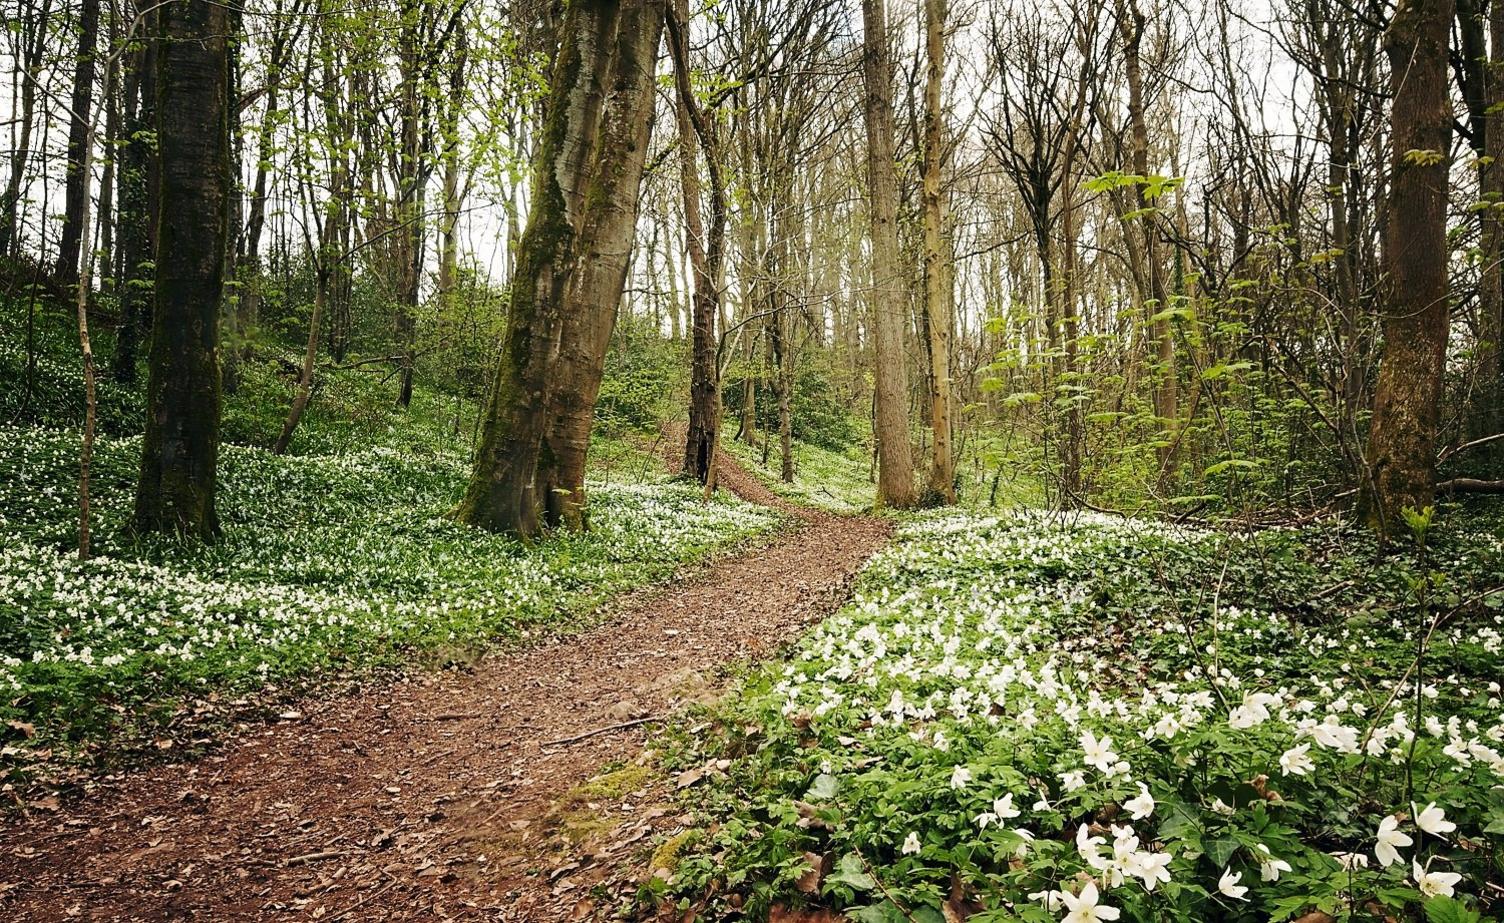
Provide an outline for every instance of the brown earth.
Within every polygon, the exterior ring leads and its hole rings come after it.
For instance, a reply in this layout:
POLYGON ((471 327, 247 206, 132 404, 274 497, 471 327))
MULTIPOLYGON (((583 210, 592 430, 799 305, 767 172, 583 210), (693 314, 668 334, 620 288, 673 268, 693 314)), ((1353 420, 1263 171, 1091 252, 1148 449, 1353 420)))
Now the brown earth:
POLYGON ((620 599, 596 628, 522 651, 493 653, 466 672, 413 675, 350 695, 306 702, 196 762, 162 765, 97 783, 81 799, 9 816, 0 827, 0 919, 20 921, 91 920, 465 920, 542 921, 604 918, 631 897, 647 876, 653 847, 685 830, 674 789, 692 785, 699 773, 666 780, 645 751, 655 725, 688 703, 715 697, 728 664, 769 655, 845 600, 853 573, 889 537, 888 523, 789 507, 731 459, 721 456, 720 483, 747 499, 789 511, 792 525, 766 544, 703 566, 670 584, 620 599))

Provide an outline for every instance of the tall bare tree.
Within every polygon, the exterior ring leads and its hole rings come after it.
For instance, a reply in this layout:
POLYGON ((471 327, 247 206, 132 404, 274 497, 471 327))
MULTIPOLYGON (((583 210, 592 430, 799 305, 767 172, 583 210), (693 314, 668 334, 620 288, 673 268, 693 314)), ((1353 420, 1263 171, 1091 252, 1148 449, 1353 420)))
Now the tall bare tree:
POLYGON ((880 504, 896 508, 912 508, 916 500, 908 415, 908 373, 905 351, 906 314, 897 225, 898 185, 894 148, 893 77, 884 0, 863 0, 863 71, 865 87, 864 121, 866 125, 872 271, 871 313, 874 349, 875 425, 879 465, 877 498, 880 504))

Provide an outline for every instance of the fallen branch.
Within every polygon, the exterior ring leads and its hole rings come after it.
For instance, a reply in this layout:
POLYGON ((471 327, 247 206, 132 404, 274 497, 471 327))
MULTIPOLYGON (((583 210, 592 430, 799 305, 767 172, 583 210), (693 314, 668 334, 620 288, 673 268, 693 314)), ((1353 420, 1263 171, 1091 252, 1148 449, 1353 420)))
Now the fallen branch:
POLYGON ((1438 456, 1438 465, 1455 455, 1468 450, 1500 440, 1504 440, 1504 433, 1498 433, 1493 435, 1472 440, 1446 449, 1438 456))
POLYGON ((1465 493, 1504 494, 1504 480, 1487 480, 1472 478, 1455 478, 1436 484, 1436 491, 1440 493, 1465 493))
POLYGON ((661 721, 665 716, 659 715, 640 718, 594 729, 574 736, 544 742, 542 746, 554 746, 570 744, 596 736, 614 731, 626 729, 653 722, 661 721))

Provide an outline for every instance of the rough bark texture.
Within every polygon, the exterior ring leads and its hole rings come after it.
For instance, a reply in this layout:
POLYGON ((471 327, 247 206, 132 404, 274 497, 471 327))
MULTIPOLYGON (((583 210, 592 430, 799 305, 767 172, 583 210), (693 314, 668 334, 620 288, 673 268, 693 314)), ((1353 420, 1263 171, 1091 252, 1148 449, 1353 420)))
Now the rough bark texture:
POLYGON ((868 142, 872 266, 872 297, 875 398, 875 429, 879 461, 877 502, 896 508, 911 508, 916 501, 907 412, 908 376, 904 350, 905 312, 896 216, 898 195, 894 148, 893 89, 884 0, 863 0, 864 45, 863 68, 866 91, 864 113, 868 142))
POLYGON ((591 194, 604 181, 600 171, 614 159, 602 156, 602 145, 613 132, 604 124, 623 18, 623 4, 609 0, 579 0, 568 7, 560 31, 561 41, 551 80, 551 92, 534 165, 530 216, 518 250, 505 340, 488 401, 475 469, 456 516, 461 520, 494 531, 511 532, 528 539, 542 529, 546 489, 539 465, 552 424, 551 413, 569 295, 590 245, 589 229, 601 219, 601 202, 591 194))
POLYGON ((683 34, 688 13, 685 0, 678 0, 675 6, 670 39, 674 54, 678 102, 676 107, 680 146, 681 185, 684 201, 686 236, 692 279, 691 335, 692 339, 690 417, 685 444, 683 470, 711 490, 715 490, 715 463, 721 417, 716 328, 720 305, 717 285, 721 267, 725 217, 724 188, 719 174, 718 157, 689 82, 687 37, 683 34), (703 145, 711 175, 712 211, 708 236, 700 211, 701 188, 695 154, 703 145))
POLYGON ((629 267, 640 198, 639 189, 653 122, 655 65, 664 19, 662 0, 627 0, 623 5, 599 148, 600 161, 587 196, 591 208, 582 232, 584 258, 566 290, 562 335, 553 377, 549 424, 539 465, 548 525, 580 530, 586 526, 585 470, 594 410, 603 375, 605 359, 629 267))
POLYGON ((70 281, 77 279, 85 211, 90 197, 90 181, 84 170, 90 136, 100 14, 99 0, 81 0, 76 60, 69 115, 70 122, 66 166, 64 215, 60 234, 56 274, 59 279, 70 281))
POLYGON ((1452 116, 1448 85, 1448 43, 1453 0, 1401 0, 1384 39, 1391 65, 1393 98, 1391 117, 1391 189, 1384 240, 1385 286, 1382 296, 1382 332, 1384 343, 1369 441, 1365 482, 1360 501, 1360 515, 1382 534, 1395 534, 1404 528, 1402 510, 1430 507, 1435 487, 1435 443, 1449 321, 1446 226, 1449 147, 1452 116))
POLYGON ((157 57, 157 140, 160 162, 159 225, 156 254, 156 297, 147 394, 147 419, 135 513, 137 530, 173 532, 208 539, 218 532, 214 501, 221 398, 218 331, 224 271, 225 219, 229 190, 227 10, 216 3, 167 4, 159 9, 161 40, 157 57))
POLYGON ((945 211, 942 185, 943 149, 941 92, 944 73, 944 36, 945 0, 924 0, 927 71, 925 86, 924 158, 922 179, 924 302, 927 321, 932 439, 932 455, 928 489, 931 499, 948 505, 955 503, 955 476, 951 445, 951 393, 950 360, 952 330, 952 310, 949 271, 951 260, 944 234, 945 211))

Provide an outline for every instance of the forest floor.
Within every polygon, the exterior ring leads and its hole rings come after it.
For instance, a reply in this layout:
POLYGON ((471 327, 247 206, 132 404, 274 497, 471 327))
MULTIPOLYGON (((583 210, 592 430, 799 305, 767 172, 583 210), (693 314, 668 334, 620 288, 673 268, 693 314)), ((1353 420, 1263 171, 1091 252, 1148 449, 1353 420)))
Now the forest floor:
POLYGON ((722 458, 721 484, 744 498, 788 512, 791 526, 761 545, 692 570, 675 582, 617 600, 596 628, 525 650, 485 656, 466 673, 415 673, 356 694, 301 702, 270 724, 194 762, 159 765, 95 787, 76 803, 50 800, 0 827, 0 914, 9 920, 574 920, 604 915, 632 897, 687 824, 675 808, 675 792, 719 771, 715 763, 670 780, 655 768, 648 746, 651 724, 673 719, 683 705, 715 697, 727 667, 769 655, 845 601, 854 573, 889 537, 891 523, 789 506, 728 456, 722 458))

